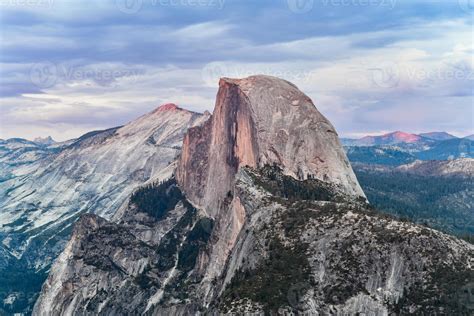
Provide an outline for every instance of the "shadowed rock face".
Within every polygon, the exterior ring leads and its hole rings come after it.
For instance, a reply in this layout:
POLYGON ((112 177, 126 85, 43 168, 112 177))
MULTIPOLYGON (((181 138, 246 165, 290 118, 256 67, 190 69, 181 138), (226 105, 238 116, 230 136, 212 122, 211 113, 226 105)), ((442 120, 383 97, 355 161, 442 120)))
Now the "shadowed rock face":
POLYGON ((292 84, 284 80, 268 76, 254 76, 243 79, 234 79, 224 78, 220 80, 215 109, 211 119, 203 126, 191 129, 185 137, 182 154, 177 171, 177 179, 189 198, 198 205, 202 206, 212 217, 227 193, 232 190, 233 181, 238 168, 243 166, 260 167, 269 164, 276 164, 282 168, 284 173, 298 179, 316 178, 339 185, 346 194, 357 196, 364 196, 340 144, 335 129, 330 123, 316 108, 310 99, 292 84))

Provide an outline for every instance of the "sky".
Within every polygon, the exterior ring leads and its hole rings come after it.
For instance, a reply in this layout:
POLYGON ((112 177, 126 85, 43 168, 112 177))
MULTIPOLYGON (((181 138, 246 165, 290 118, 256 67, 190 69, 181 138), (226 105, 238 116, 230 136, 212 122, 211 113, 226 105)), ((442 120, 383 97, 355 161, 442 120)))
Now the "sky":
POLYGON ((474 2, 470 0, 156 0, 75 1, 71 0, 0 0, 0 138, 24 137, 29 139, 50 136, 59 141, 78 137, 86 132, 122 125, 164 103, 173 102, 184 108, 199 112, 213 109, 220 77, 244 77, 255 74, 265 74, 281 77, 294 83, 313 100, 316 106, 334 125, 341 137, 356 137, 398 130, 410 132, 446 131, 462 137, 474 133, 473 89, 474 85, 474 2))

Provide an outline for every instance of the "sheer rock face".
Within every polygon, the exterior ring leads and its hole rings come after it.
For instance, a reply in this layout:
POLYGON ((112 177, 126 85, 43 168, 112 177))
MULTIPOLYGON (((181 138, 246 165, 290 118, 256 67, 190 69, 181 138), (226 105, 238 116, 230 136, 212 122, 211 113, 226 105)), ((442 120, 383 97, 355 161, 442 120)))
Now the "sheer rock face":
MULTIPOLYGON (((170 315, 248 313, 347 315, 365 314, 376 315, 419 313, 461 315, 468 299, 455 296, 469 286, 473 276, 472 264, 474 249, 472 245, 427 228, 389 218, 368 208, 362 193, 342 151, 333 128, 314 107, 310 100, 288 82, 271 77, 258 76, 240 80, 222 79, 213 117, 200 127, 190 129, 187 133, 173 184, 157 190, 150 188, 151 200, 156 200, 158 191, 173 196, 173 188, 179 188, 181 195, 178 203, 159 215, 145 205, 130 203, 118 211, 112 223, 90 215, 82 216, 66 249, 54 265, 35 306, 34 315, 112 315, 125 314, 170 315)), ((166 205, 170 200, 159 195, 166 205)))
POLYGON ((221 79, 214 112, 211 119, 203 126, 191 129, 185 137, 182 154, 177 171, 177 178, 187 195, 193 202, 203 207, 213 217, 226 193, 232 190, 232 185, 236 173, 240 166, 260 167, 266 164, 276 164, 282 167, 284 173, 299 179, 306 179, 312 177, 337 184, 349 195, 364 196, 342 148, 334 128, 330 123, 316 108, 310 99, 292 84, 284 80, 268 76, 254 76, 243 79, 221 79))
POLYGON ((220 80, 213 116, 204 125, 190 129, 184 139, 183 147, 176 173, 177 180, 189 200, 215 220, 216 224, 209 262, 204 278, 202 295, 206 300, 211 300, 216 291, 211 282, 222 275, 227 259, 235 244, 246 218, 245 211, 240 199, 234 193, 235 177, 241 167, 259 167, 276 164, 288 175, 296 179, 316 178, 335 184, 343 193, 355 197, 365 197, 346 157, 333 126, 316 108, 310 99, 295 86, 287 81, 273 77, 260 75, 241 79, 224 78, 220 80))

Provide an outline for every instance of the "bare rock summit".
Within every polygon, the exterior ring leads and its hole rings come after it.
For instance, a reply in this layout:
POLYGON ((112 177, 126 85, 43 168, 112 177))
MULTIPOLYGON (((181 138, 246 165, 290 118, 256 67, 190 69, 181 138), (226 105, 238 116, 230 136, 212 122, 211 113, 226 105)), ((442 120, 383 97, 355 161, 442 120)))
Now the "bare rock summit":
POLYGON ((195 203, 211 212, 232 188, 235 176, 239 168, 244 166, 255 167, 262 167, 266 165, 279 165, 284 173, 300 180, 315 178, 336 184, 346 194, 365 197, 358 183, 340 143, 334 127, 317 109, 311 99, 290 82, 271 76, 258 75, 242 79, 221 78, 214 111, 210 120, 201 126, 190 129, 185 137, 182 152, 177 171, 177 179, 189 198, 195 203))

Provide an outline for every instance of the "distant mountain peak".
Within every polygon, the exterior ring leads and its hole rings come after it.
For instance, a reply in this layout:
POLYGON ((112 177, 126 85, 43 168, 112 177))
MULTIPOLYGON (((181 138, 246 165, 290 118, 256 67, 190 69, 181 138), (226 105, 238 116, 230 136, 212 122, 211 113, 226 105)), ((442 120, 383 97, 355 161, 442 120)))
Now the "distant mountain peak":
POLYGON ((329 121, 317 110, 310 98, 288 81, 270 76, 258 75, 241 79, 221 78, 215 108, 210 120, 203 125, 189 130, 184 140, 183 149, 176 173, 178 182, 189 199, 196 205, 204 206, 208 212, 216 212, 219 203, 233 188, 236 174, 240 167, 247 166, 258 168, 268 165, 278 165, 286 174, 298 179, 314 178, 338 184, 345 193, 357 196, 365 196, 340 145, 336 131, 329 121))
MULTIPOLYGON (((371 313, 379 315, 420 313, 461 315, 463 311, 456 293, 464 293, 471 270, 472 245, 422 227, 379 214, 367 205, 361 188, 343 151, 333 126, 316 108, 310 99, 294 85, 276 77, 253 76, 245 79, 221 79, 213 114, 203 123, 187 129, 184 139, 171 135, 173 142, 182 141, 182 146, 167 142, 155 147, 159 138, 146 136, 147 150, 140 151, 132 142, 127 155, 131 167, 139 168, 139 175, 148 169, 135 161, 146 153, 159 153, 145 161, 153 163, 155 159, 166 162, 178 157, 159 177, 149 178, 122 203, 117 203, 118 210, 110 221, 94 215, 83 215, 73 230, 71 239, 51 269, 33 311, 32 315, 97 314, 110 315, 119 313, 156 315, 221 314, 326 314, 350 315, 371 313)), ((194 113, 161 113, 143 118, 132 128, 142 131, 145 123, 172 118, 195 117, 194 113)), ((127 139, 119 138, 119 154, 127 139)), ((83 178, 82 167, 73 169, 83 178)), ((103 178, 92 163, 94 174, 103 178)), ((119 135, 132 136, 129 130, 119 135)), ((113 192, 123 193, 115 187, 113 192)))
POLYGON ((368 146, 375 145, 387 145, 401 143, 415 143, 421 140, 422 138, 421 136, 414 134, 408 133, 401 131, 392 132, 377 136, 366 136, 360 139, 355 141, 356 145, 368 146))
POLYGON ((175 104, 171 103, 167 103, 160 106, 155 110, 156 112, 173 111, 184 110, 175 104))
POLYGON ((387 133, 379 135, 369 135, 358 139, 354 139, 344 138, 342 140, 345 146, 372 146, 404 144, 422 144, 420 145, 432 144, 438 141, 454 140, 459 138, 446 132, 430 132, 417 134, 404 132, 399 130, 387 133))
POLYGON ((456 139, 457 137, 446 132, 442 131, 436 131, 434 132, 420 133, 419 136, 435 140, 441 140, 456 139))
POLYGON ((392 136, 404 142, 415 142, 419 140, 420 140, 421 137, 418 135, 404 132, 400 131, 397 131, 395 132, 386 136, 392 136))

